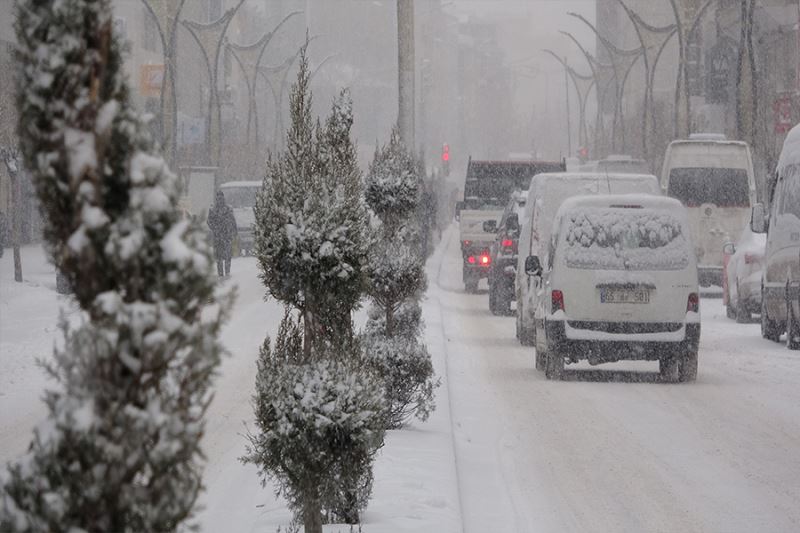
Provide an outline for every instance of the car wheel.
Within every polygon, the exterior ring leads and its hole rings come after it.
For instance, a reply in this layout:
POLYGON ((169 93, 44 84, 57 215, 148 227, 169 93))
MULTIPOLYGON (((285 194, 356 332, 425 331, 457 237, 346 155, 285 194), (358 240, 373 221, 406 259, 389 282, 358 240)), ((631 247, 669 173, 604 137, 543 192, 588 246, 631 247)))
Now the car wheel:
POLYGON ((511 316, 512 314, 511 306, 512 298, 514 291, 513 284, 509 287, 506 282, 504 285, 506 285, 503 289, 499 291, 497 299, 497 308, 500 314, 504 316, 511 316))
POLYGON ((696 380, 698 368, 698 348, 693 348, 683 355, 678 366, 678 380, 683 383, 696 380))
POLYGON ((536 348, 535 355, 535 366, 536 370, 541 371, 546 371, 547 353, 536 348))
POLYGON ((565 365, 564 357, 560 350, 556 349, 551 349, 545 354, 546 362, 545 375, 548 380, 561 380, 564 371, 565 365))
POLYGON ((764 299, 762 289, 761 318, 761 334, 763 338, 775 342, 780 342, 780 336, 783 332, 781 330, 780 324, 776 321, 770 319, 764 299))
POLYGON ((729 299, 726 305, 726 315, 728 319, 735 319, 738 317, 737 316, 735 308, 731 305, 731 303, 730 299, 729 299))
POLYGON ((737 299, 735 309, 735 316, 737 323, 749 323, 752 318, 751 313, 747 309, 744 302, 742 298, 738 297, 741 295, 737 284, 737 299))
POLYGON ((466 292, 471 293, 477 293, 478 289, 479 281, 479 277, 472 274, 467 274, 464 279, 465 287, 466 292))
POLYGON ((489 287, 489 308, 492 315, 500 315, 500 310, 498 300, 497 288, 496 283, 492 283, 489 287))
POLYGON ((524 346, 535 346, 535 331, 531 328, 527 328, 523 325, 521 326, 519 339, 521 344, 524 346))
POLYGON ((796 350, 800 349, 800 326, 792 308, 791 304, 787 301, 787 341, 786 343, 789 350, 796 350))
POLYGON ((671 354, 662 356, 659 360, 659 372, 661 379, 665 382, 673 383, 678 381, 679 371, 679 362, 680 354, 671 354))

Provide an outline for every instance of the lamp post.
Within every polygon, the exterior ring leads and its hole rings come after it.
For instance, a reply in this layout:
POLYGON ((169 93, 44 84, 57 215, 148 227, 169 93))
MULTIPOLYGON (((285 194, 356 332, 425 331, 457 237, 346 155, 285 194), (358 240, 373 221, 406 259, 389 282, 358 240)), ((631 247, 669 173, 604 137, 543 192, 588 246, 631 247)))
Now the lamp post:
POLYGON ((176 62, 177 24, 186 0, 140 0, 155 23, 161 42, 164 61, 164 72, 160 96, 160 102, 161 118, 160 122, 161 138, 171 166, 175 166, 177 155, 177 95, 176 91, 177 83, 176 62), (169 128, 166 127, 165 119, 169 115, 169 128), (168 91, 169 99, 164 96, 168 91))
POLYGON ((615 92, 614 127, 614 142, 611 149, 616 150, 618 137, 621 142, 622 152, 629 153, 624 116, 624 98, 625 88, 631 72, 634 66, 643 55, 644 51, 642 47, 630 50, 619 49, 611 41, 601 34, 595 26, 580 14, 569 13, 569 15, 578 19, 590 28, 607 52, 614 71, 615 92))
POLYGON ((692 7, 684 1, 682 15, 677 0, 669 0, 675 17, 679 44, 679 65, 676 84, 673 133, 676 138, 688 136, 690 132, 691 112, 691 98, 689 82, 689 70, 688 61, 689 47, 704 16, 714 0, 707 0, 701 8, 695 11, 692 7))
MULTIPOLYGON (((542 51, 548 54, 554 58, 564 66, 567 78, 572 81, 578 96, 579 112, 579 124, 578 126, 579 142, 581 146, 585 146, 588 140, 588 128, 586 122, 586 106, 588 98, 592 88, 595 87, 595 81, 593 75, 584 75, 577 72, 569 66, 566 60, 559 57, 556 53, 551 50, 546 49, 542 51)), ((567 114, 568 126, 568 130, 571 129, 569 114, 569 108, 567 114)), ((567 84, 566 95, 569 103, 569 89, 567 84)), ((571 135, 570 133, 569 150, 571 154, 571 135)))
POLYGON ((227 49, 241 70, 248 90, 248 106, 246 135, 249 146, 251 138, 251 123, 255 134, 255 146, 259 147, 259 127, 255 89, 257 72, 269 44, 279 29, 291 18, 302 13, 301 11, 294 11, 285 17, 271 30, 255 42, 248 45, 242 45, 231 43, 226 44, 227 49))
POLYGON ((220 54, 227 31, 231 21, 245 0, 239 0, 237 4, 225 12, 218 20, 208 23, 202 23, 182 19, 181 24, 188 30, 193 39, 200 48, 207 67, 210 89, 208 114, 206 121, 206 154, 207 162, 218 166, 221 158, 222 142, 222 114, 218 88, 218 68, 220 54))
MULTIPOLYGON (((612 84, 615 80, 615 71, 613 65, 608 65, 601 63, 585 49, 577 39, 573 35, 568 32, 561 31, 561 33, 569 38, 579 49, 586 59, 592 72, 597 100, 598 107, 595 126, 594 145, 594 154, 600 154, 600 132, 603 131, 602 109, 602 105, 605 100, 607 92, 612 88, 612 84)), ((612 131, 612 144, 614 143, 616 123, 616 116, 613 120, 612 131)))

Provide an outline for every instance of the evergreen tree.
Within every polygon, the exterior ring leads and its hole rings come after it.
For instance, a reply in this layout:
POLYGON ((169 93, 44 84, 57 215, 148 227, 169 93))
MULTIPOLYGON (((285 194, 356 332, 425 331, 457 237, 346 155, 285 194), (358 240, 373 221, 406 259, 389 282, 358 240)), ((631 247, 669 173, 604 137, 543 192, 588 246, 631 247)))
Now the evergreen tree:
POLYGON ((367 215, 363 200, 355 152, 350 136, 352 121, 351 103, 346 91, 335 101, 332 112, 324 127, 312 123, 308 65, 305 50, 301 54, 299 75, 290 97, 291 126, 288 133, 287 151, 279 158, 269 160, 263 188, 256 203, 255 246, 263 280, 271 296, 300 310, 304 321, 304 349, 309 356, 314 342, 323 342, 352 330, 350 314, 360 301, 364 286, 364 269, 369 245, 367 215))
POLYGON ((28 454, 11 466, 0 491, 0 530, 39 532, 76 530, 92 532, 174 531, 191 516, 201 487, 202 456, 199 444, 210 397, 209 387, 222 351, 216 336, 231 305, 228 295, 216 302, 209 252, 202 233, 180 218, 177 208, 179 182, 155 151, 146 129, 132 109, 124 76, 120 43, 112 34, 111 0, 23 0, 17 11, 19 132, 26 165, 30 169, 45 217, 45 239, 55 263, 70 280, 84 320, 74 327, 61 320, 65 340, 46 367, 58 386, 45 394, 49 417, 35 432, 28 454))
POLYGON ((434 407, 434 389, 438 386, 429 353, 420 338, 422 330, 419 301, 427 286, 425 274, 420 225, 418 218, 423 187, 419 168, 401 140, 398 129, 394 127, 388 144, 377 150, 366 179, 366 201, 379 220, 367 270, 368 282, 367 291, 373 302, 366 330, 361 337, 364 353, 372 368, 382 377, 388 405, 387 427, 392 428, 400 427, 413 415, 425 421, 434 407))
POLYGON ((338 97, 324 126, 312 121, 307 57, 304 48, 300 56, 300 70, 290 98, 291 125, 287 135, 287 151, 268 162, 264 183, 256 203, 256 253, 268 294, 299 312, 300 322, 294 325, 287 314, 274 347, 267 341, 261 355, 255 396, 257 433, 249 436, 250 446, 243 461, 258 464, 263 477, 276 480, 279 493, 285 495, 308 533, 321 532, 323 508, 352 523, 358 520, 358 511, 365 506, 371 489, 373 457, 383 443, 385 407, 382 384, 364 366, 360 347, 353 334, 351 314, 361 300, 365 286, 370 240, 367 211, 351 133, 353 107, 346 91, 338 97))

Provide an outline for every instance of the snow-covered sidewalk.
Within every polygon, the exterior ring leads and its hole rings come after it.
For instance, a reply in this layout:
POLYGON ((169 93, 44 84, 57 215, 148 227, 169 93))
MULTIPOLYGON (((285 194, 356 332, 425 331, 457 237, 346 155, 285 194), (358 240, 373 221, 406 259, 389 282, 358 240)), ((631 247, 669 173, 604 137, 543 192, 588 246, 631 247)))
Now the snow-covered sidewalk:
MULTIPOLYGON (((232 321, 223 332, 223 341, 232 354, 224 362, 216 386, 216 395, 210 410, 204 447, 209 459, 205 480, 207 490, 200 500, 205 509, 198 515, 202 531, 273 531, 290 523, 291 515, 282 499, 275 498, 272 486, 261 488, 255 466, 241 464, 238 460, 245 452, 244 423, 253 426, 250 399, 254 388, 257 351, 266 334, 274 335, 284 311, 273 301, 263 302, 264 289, 257 277, 257 265, 253 258, 234 260, 231 283, 237 286, 238 298, 232 321)), ((437 391, 437 409, 426 423, 415 422, 405 429, 388 432, 386 442, 376 462, 373 498, 363 517, 362 530, 367 533, 412 532, 446 533, 462 531, 461 517, 447 385, 440 310, 437 300, 428 300, 422 305, 426 323, 426 337, 437 374, 442 378, 442 385, 437 391)), ((441 254, 430 260, 429 275, 436 275, 441 254)), ((332 525, 324 529, 329 532, 349 532, 349 526, 332 525)))
POLYGON ((58 326, 59 311, 62 307, 68 316, 74 315, 75 307, 67 297, 59 296, 55 290, 55 268, 49 263, 42 246, 32 245, 21 249, 23 283, 14 282, 13 254, 9 248, 0 260, 0 466, 24 452, 32 436, 32 430, 46 415, 46 409, 42 401, 43 391, 48 382, 44 372, 36 361, 51 358, 54 344, 63 336, 58 326))

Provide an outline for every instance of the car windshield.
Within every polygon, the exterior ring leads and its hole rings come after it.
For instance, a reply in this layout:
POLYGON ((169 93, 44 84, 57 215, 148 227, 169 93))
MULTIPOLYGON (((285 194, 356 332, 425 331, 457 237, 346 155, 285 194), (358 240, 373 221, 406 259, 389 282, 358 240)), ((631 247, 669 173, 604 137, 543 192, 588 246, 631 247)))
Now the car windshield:
POLYGON ((746 170, 729 168, 675 168, 671 170, 669 178, 668 195, 679 200, 688 207, 698 207, 704 204, 713 204, 719 207, 750 207, 748 176, 746 170))
POLYGON ((233 208, 250 208, 255 207, 256 197, 259 190, 257 187, 226 187, 222 189, 227 203, 233 208))
POLYGON ((689 246, 683 234, 682 225, 678 219, 665 210, 581 208, 569 212, 563 219, 564 256, 568 267, 582 269, 619 270, 678 270, 686 268, 689 263, 689 246))

